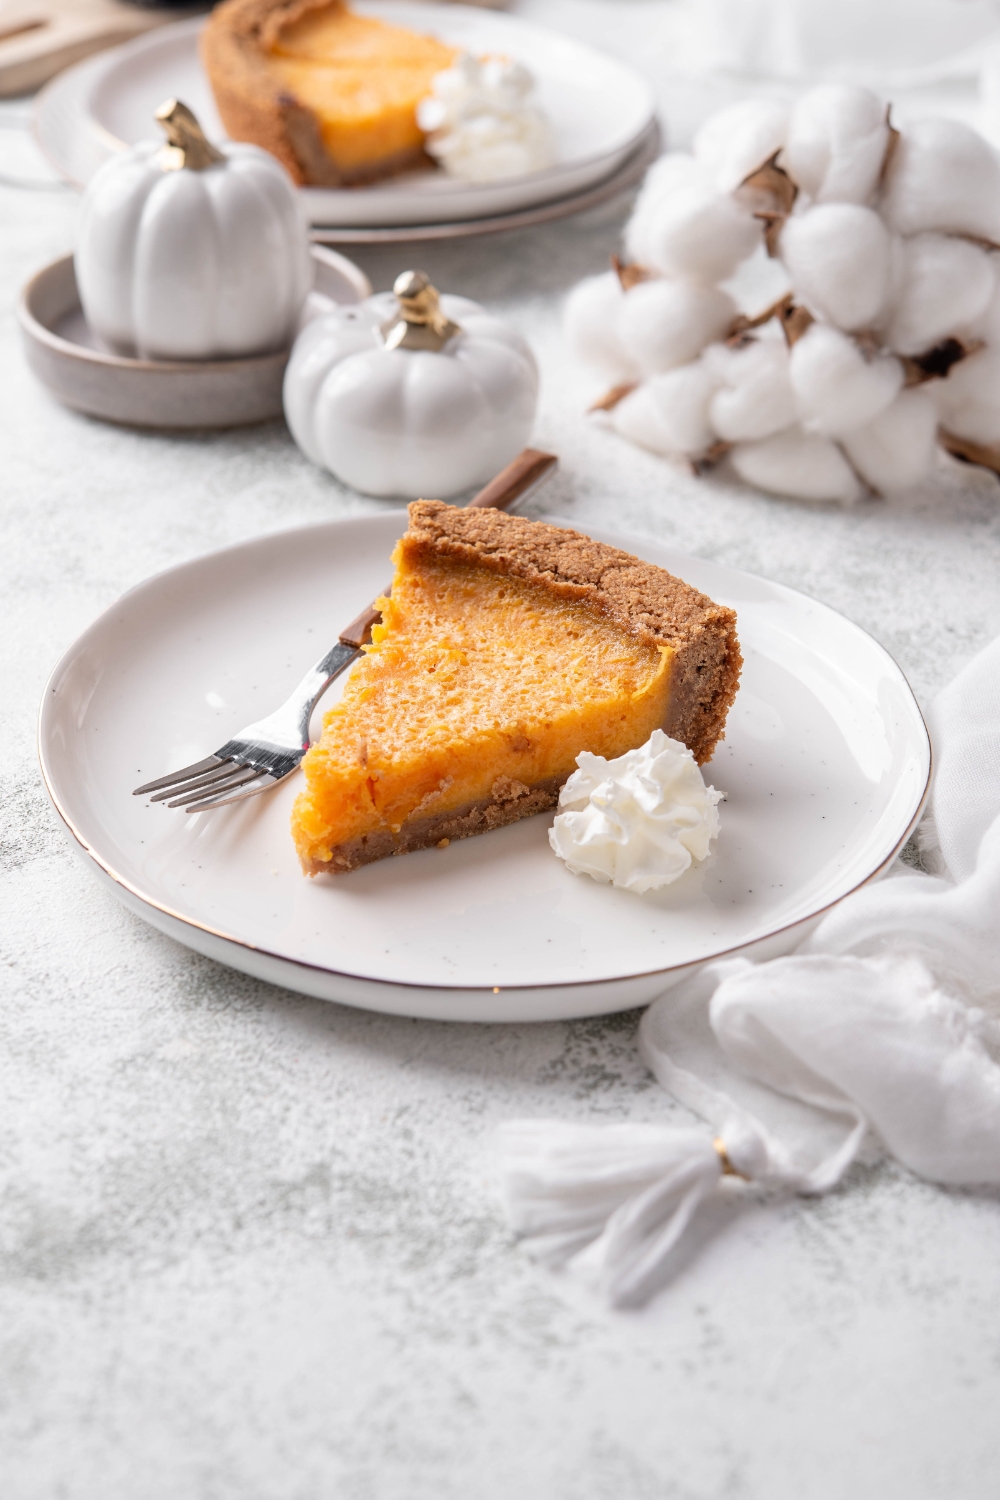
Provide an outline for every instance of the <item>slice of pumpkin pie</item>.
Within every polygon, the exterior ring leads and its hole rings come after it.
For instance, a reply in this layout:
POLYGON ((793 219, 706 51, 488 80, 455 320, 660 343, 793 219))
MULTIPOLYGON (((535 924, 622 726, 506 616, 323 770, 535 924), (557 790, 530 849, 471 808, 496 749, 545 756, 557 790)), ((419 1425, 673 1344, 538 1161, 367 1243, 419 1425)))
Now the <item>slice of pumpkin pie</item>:
POLYGON ((657 727, 686 744, 700 764, 712 756, 737 689, 741 660, 734 614, 660 568, 576 532, 488 509, 461 509, 430 500, 409 506, 409 528, 395 550, 391 596, 381 601, 382 620, 303 763, 306 784, 294 807, 291 827, 306 873, 346 871, 374 860, 481 833, 553 807, 582 750, 613 758, 643 744, 657 727))
POLYGON ((430 93, 434 76, 452 66, 458 52, 438 40, 352 11, 342 0, 226 0, 211 13, 201 37, 201 55, 224 126, 233 139, 256 143, 279 158, 297 183, 324 186, 349 185, 373 181, 408 167, 431 163, 424 153, 424 135, 416 120, 417 104, 430 93))

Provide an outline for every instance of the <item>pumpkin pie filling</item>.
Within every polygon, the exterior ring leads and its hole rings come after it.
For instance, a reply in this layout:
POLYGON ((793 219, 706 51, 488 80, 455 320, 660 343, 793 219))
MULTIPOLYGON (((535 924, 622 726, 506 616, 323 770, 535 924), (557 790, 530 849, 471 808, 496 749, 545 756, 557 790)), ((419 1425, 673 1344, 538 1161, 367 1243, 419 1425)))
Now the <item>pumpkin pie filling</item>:
POLYGON ((279 157, 298 183, 338 185, 371 181, 425 161, 423 136, 416 119, 417 104, 431 92, 432 78, 452 65, 458 52, 440 41, 351 11, 341 0, 227 0, 210 16, 202 36, 202 57, 224 125, 232 138, 255 142, 279 157))
POLYGON ((306 872, 341 872, 382 857, 466 837, 553 807, 582 749, 613 758, 644 743, 658 726, 688 744, 699 760, 710 758, 736 690, 741 662, 733 614, 660 569, 576 533, 492 511, 464 510, 426 500, 410 505, 410 527, 394 552, 395 576, 382 618, 303 765, 306 784, 293 809, 293 835, 306 872))

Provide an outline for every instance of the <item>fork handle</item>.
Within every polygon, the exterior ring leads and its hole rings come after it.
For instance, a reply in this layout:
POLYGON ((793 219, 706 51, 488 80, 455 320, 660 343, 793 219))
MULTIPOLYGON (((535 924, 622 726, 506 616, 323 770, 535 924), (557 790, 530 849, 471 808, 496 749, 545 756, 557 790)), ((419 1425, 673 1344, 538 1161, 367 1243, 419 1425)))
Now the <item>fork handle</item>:
MULTIPOLYGON (((556 455, 526 447, 516 458, 469 501, 467 508, 493 508, 508 510, 538 489, 558 466, 556 455)), ((371 641, 371 628, 381 620, 381 611, 374 602, 363 611, 340 633, 339 642, 344 646, 359 650, 371 641)), ((387 586, 384 597, 391 591, 387 586)))

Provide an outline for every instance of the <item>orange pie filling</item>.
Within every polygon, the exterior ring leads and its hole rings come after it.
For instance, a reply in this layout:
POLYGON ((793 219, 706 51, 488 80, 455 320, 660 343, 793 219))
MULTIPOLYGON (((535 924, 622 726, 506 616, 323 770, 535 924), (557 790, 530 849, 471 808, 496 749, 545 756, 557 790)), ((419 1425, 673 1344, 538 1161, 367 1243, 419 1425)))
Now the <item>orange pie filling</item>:
POLYGON ((613 758, 643 743, 667 718, 674 652, 669 645, 648 642, 581 600, 557 598, 538 583, 433 555, 405 536, 394 553, 395 577, 372 642, 349 676, 340 702, 326 715, 322 738, 304 757, 305 788, 295 803, 291 826, 303 866, 308 873, 346 869, 390 853, 465 836, 551 806, 582 749, 613 758))
POLYGON ((450 67, 459 53, 431 36, 420 35, 338 6, 310 10, 279 30, 269 49, 269 68, 279 84, 315 115, 324 149, 347 179, 374 165, 420 158, 424 137, 415 117, 418 103, 430 93, 434 76, 450 67))

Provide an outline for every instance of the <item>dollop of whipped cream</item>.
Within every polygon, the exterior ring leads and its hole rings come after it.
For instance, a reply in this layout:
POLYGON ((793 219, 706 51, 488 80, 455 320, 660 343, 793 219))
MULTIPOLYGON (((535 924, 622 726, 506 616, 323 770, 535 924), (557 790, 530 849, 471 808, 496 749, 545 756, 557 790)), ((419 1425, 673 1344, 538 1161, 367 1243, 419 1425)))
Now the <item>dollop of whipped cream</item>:
POLYGON ((463 53, 451 68, 435 76, 432 85, 433 93, 418 104, 417 118, 420 129, 427 133, 426 149, 451 176, 469 181, 486 182, 534 172, 551 164, 555 158, 555 139, 547 116, 529 99, 534 86, 532 75, 522 64, 499 57, 478 58, 463 53))
POLYGON ((578 769, 565 784, 559 797, 559 811, 549 832, 550 845, 571 871, 639 894, 671 884, 697 860, 704 860, 721 826, 717 806, 723 794, 706 784, 689 748, 656 729, 645 745, 612 760, 583 751, 577 758, 578 769))

